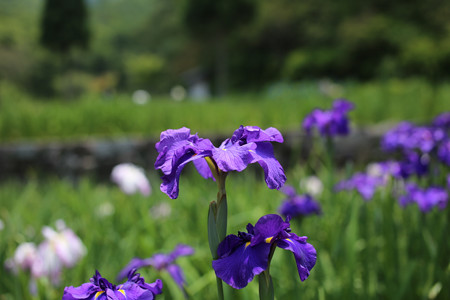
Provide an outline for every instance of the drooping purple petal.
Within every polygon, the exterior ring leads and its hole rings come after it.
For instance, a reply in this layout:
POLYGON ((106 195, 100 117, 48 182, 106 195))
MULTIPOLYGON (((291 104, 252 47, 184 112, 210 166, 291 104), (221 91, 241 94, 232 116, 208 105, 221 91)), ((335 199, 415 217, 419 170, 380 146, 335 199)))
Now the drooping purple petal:
POLYGON ((258 162, 264 171, 266 184, 271 189, 279 189, 283 186, 286 181, 286 177, 283 168, 277 159, 276 161, 273 151, 272 143, 264 142, 257 143, 257 148, 252 151, 250 151, 253 158, 252 162, 258 162))
POLYGON ((185 281, 184 274, 182 270, 179 266, 175 264, 170 264, 166 269, 175 282, 179 287, 182 291, 185 283, 185 281))
POLYGON ((310 271, 314 266, 316 262, 316 251, 314 247, 310 244, 306 242, 307 237, 299 237, 294 234, 291 234, 291 237, 286 239, 280 240, 276 242, 277 246, 283 249, 293 252, 297 265, 298 271, 301 281, 303 281, 309 277, 310 271))
POLYGON ((182 171, 186 164, 190 162, 198 159, 202 159, 209 154, 205 153, 201 155, 194 155, 188 152, 181 157, 173 164, 172 173, 162 176, 162 183, 160 187, 160 190, 168 195, 170 198, 175 199, 178 197, 179 189, 179 179, 182 171))
POLYGON ((174 156, 178 156, 186 151, 186 147, 190 147, 191 143, 188 139, 193 136, 190 133, 190 129, 185 127, 178 129, 169 129, 161 133, 160 137, 160 141, 156 143, 155 147, 159 154, 156 160, 155 165, 155 169, 161 169, 164 174, 168 174, 172 173, 172 162, 174 156))
POLYGON ((193 161, 194 165, 201 176, 206 179, 211 178, 215 181, 215 179, 208 164, 205 159, 197 159, 193 161))
MULTIPOLYGON (((211 156, 211 151, 214 147, 208 139, 201 139, 196 135, 191 135, 188 128, 184 127, 176 130, 170 129, 162 132, 160 141, 155 146, 159 154, 154 165, 156 169, 161 169, 164 175, 162 178, 163 182, 161 186, 161 190, 173 199, 178 197, 178 186, 179 176, 183 168, 188 162, 203 158, 207 156, 211 156)), ((202 167, 200 170, 202 176, 210 176, 202 167)))
POLYGON ((270 244, 264 243, 253 246, 248 242, 238 247, 228 256, 213 261, 212 265, 215 272, 218 277, 234 288, 239 289, 244 288, 249 282, 253 280, 254 276, 259 274, 267 268, 268 262, 268 257, 270 250, 270 244))

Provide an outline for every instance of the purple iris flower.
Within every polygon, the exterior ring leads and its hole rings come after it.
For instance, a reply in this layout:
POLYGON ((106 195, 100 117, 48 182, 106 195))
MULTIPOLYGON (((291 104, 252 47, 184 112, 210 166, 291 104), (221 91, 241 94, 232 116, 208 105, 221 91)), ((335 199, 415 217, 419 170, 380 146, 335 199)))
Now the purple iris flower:
POLYGON ((432 123, 433 126, 439 127, 445 130, 450 130, 450 112, 444 112, 435 117, 432 123))
POLYGON ((399 163, 400 169, 400 176, 405 179, 409 177, 414 174, 421 176, 427 174, 429 170, 430 160, 430 155, 426 154, 421 155, 413 151, 405 151, 403 158, 399 163))
POLYGON ((277 189, 281 188, 286 180, 283 168, 274 156, 273 148, 271 142, 283 142, 283 138, 280 132, 276 129, 271 127, 264 130, 255 126, 240 126, 233 134, 231 138, 227 139, 216 149, 209 139, 202 139, 195 135, 190 134, 190 129, 184 127, 179 129, 170 129, 161 133, 160 141, 156 144, 156 148, 159 154, 155 163, 155 168, 159 169, 163 172, 161 190, 173 199, 178 198, 179 186, 179 177, 184 166, 193 160, 195 166, 201 175, 206 178, 214 178, 214 175, 209 167, 208 162, 214 165, 218 172, 242 171, 250 164, 258 162, 263 169, 265 174, 265 180, 269 188, 273 189, 277 189))
POLYGON ((91 278, 89 283, 85 283, 78 287, 69 286, 64 289, 62 300, 105 300, 109 299, 122 300, 142 300, 146 299, 151 300, 155 298, 155 295, 162 293, 162 281, 158 279, 153 283, 145 283, 144 279, 137 273, 135 273, 135 270, 131 270, 128 274, 128 278, 126 282, 117 286, 112 284, 106 279, 102 277, 98 271, 96 271, 95 275, 91 278))
POLYGON ((447 177, 447 189, 450 190, 450 174, 448 174, 447 177))
POLYGON ((439 145, 437 152, 437 156, 439 160, 448 166, 450 166, 450 138, 448 138, 439 145))
POLYGON ((149 258, 143 259, 138 258, 134 258, 129 262, 127 266, 122 269, 117 277, 118 282, 119 281, 126 277, 129 272, 134 269, 138 269, 144 267, 153 267, 159 271, 165 270, 169 273, 176 283, 182 291, 185 283, 185 278, 182 269, 174 262, 178 257, 183 256, 191 255, 194 253, 194 249, 187 245, 179 244, 171 253, 167 254, 159 253, 149 258))
POLYGON ((402 148, 408 144, 409 140, 410 132, 413 130, 414 126, 412 123, 405 121, 400 123, 395 127, 386 132, 383 137, 381 142, 383 150, 388 151, 392 151, 398 148, 402 148))
POLYGON ((386 181, 391 177, 398 179, 402 177, 401 174, 401 166, 399 162, 391 160, 387 161, 386 161, 375 163, 376 168, 379 168, 379 172, 370 172, 370 170, 368 170, 368 175, 370 175, 376 177, 381 177, 385 179, 386 181))
POLYGON ((213 267, 217 276, 228 284, 234 288, 239 289, 244 288, 257 275, 261 273, 268 268, 269 263, 269 256, 272 246, 281 248, 293 252, 301 281, 304 281, 309 275, 316 262, 316 250, 312 245, 306 242, 307 236, 300 237, 290 231, 289 216, 285 221, 278 215, 274 214, 270 214, 260 218, 255 225, 247 224, 247 233, 239 231, 238 235, 229 235, 219 244, 218 251, 218 258, 212 262, 213 267))
POLYGON ((282 189, 282 191, 287 197, 283 202, 279 209, 280 213, 285 216, 291 216, 292 218, 314 214, 321 214, 321 209, 320 205, 313 197, 308 194, 301 195, 297 195, 295 189, 291 186, 285 185, 282 189))
POLYGON ((322 136, 326 136, 347 135, 349 132, 349 124, 347 113, 354 108, 354 104, 344 99, 338 99, 333 102, 333 106, 331 110, 327 110, 315 109, 309 114, 305 118, 302 125, 305 130, 310 133, 313 127, 317 127, 321 135, 322 136))
POLYGON ((425 213, 430 211, 436 206, 441 210, 445 208, 447 204, 448 200, 448 195, 445 189, 440 187, 434 187, 434 186, 423 189, 419 187, 414 183, 410 183, 405 186, 405 194, 399 197, 399 202, 401 206, 405 206, 409 204, 416 203, 419 207, 421 211, 425 213))
POLYGON ((418 150, 422 153, 429 153, 435 149, 446 136, 445 131, 440 127, 416 126, 409 122, 402 122, 392 129, 385 133, 382 140, 382 148, 386 151, 392 151, 398 149, 405 151, 418 150))
POLYGON ((335 187, 336 191, 347 190, 355 190, 362 196, 364 200, 368 201, 372 199, 378 187, 385 185, 386 181, 383 177, 371 176, 365 173, 358 172, 353 175, 350 179, 339 182, 335 187))

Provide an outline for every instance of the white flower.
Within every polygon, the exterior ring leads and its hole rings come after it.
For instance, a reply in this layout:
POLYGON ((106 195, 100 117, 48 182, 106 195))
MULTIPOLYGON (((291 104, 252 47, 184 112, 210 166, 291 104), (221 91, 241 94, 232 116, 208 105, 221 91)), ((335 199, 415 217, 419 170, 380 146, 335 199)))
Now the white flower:
POLYGON ((31 273, 34 278, 39 278, 46 277, 50 279, 53 285, 57 285, 59 284, 63 266, 62 262, 56 253, 55 249, 50 241, 46 240, 39 245, 37 251, 37 255, 35 259, 31 268, 31 273))
POLYGON ((133 194, 139 192, 145 196, 149 196, 152 190, 149 182, 142 169, 130 163, 124 163, 118 165, 114 167, 112 171, 111 176, 112 181, 119 185, 122 191, 127 194, 133 194))
POLYGON ((84 245, 80 239, 71 229, 67 228, 62 220, 58 220, 57 224, 58 232, 47 226, 42 229, 42 233, 47 240, 42 243, 44 248, 49 252, 53 252, 65 267, 72 267, 85 255, 87 251, 84 245), (45 245, 46 242, 49 245, 45 245))
POLYGON ((36 259, 37 255, 37 249, 34 243, 26 242, 21 244, 17 247, 13 258, 8 260, 6 263, 8 268, 12 269, 15 272, 17 272, 19 268, 23 270, 30 270, 36 259))
POLYGON ((65 224, 61 219, 56 222, 57 231, 47 226, 43 227, 42 233, 46 239, 36 247, 34 243, 23 243, 18 246, 16 250, 13 258, 9 258, 5 263, 6 267, 16 273, 20 268, 24 271, 29 271, 31 275, 30 286, 30 292, 35 295, 37 291, 36 280, 39 278, 48 278, 54 286, 59 285, 63 267, 73 267, 86 253, 86 249, 82 242, 71 229, 67 228, 65 224))
POLYGON ((312 196, 318 196, 322 193, 323 189, 323 184, 319 178, 315 176, 309 176, 300 181, 300 187, 308 194, 312 196))

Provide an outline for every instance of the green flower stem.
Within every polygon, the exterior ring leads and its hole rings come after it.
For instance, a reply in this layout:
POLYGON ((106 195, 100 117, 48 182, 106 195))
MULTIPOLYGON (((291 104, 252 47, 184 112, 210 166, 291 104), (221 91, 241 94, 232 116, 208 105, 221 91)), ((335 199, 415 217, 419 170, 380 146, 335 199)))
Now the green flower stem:
POLYGON ((325 164, 328 172, 327 185, 330 190, 332 190, 334 185, 334 179, 335 161, 334 163, 335 155, 335 147, 333 139, 333 137, 325 137, 323 145, 324 145, 325 155, 325 164))
MULTIPOLYGON (((208 214, 208 238, 210 249, 213 259, 218 259, 217 250, 218 246, 222 240, 226 237, 227 225, 227 201, 225 183, 227 173, 221 171, 213 160, 208 157, 206 159, 218 186, 217 200, 210 203, 208 214)), ((216 276, 218 295, 218 299, 222 300, 224 299, 223 286, 222 280, 216 276)))
POLYGON ((260 274, 258 275, 259 287, 259 294, 260 300, 273 300, 274 298, 274 291, 272 278, 270 275, 270 264, 274 253, 276 248, 276 244, 272 244, 270 250, 267 269, 260 274))

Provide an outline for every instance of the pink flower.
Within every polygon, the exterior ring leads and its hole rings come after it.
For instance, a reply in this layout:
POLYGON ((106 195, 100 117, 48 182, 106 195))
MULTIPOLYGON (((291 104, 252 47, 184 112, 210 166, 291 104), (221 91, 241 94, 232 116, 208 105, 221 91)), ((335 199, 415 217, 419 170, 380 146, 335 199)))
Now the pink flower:
POLYGON ((56 254, 57 259, 61 261, 62 265, 69 268, 73 267, 86 253, 86 249, 84 245, 80 239, 71 229, 66 227, 65 223, 61 219, 56 222, 58 232, 54 230, 50 227, 46 226, 42 229, 42 233, 46 239, 39 247, 47 248, 47 250, 56 254))
POLYGON ((129 194, 133 194, 139 192, 145 196, 149 196, 152 191, 150 184, 142 169, 130 163, 123 163, 114 167, 111 174, 111 180, 117 184, 124 193, 129 194))
POLYGON ((36 287, 36 280, 40 278, 48 278, 54 286, 59 285, 63 267, 73 267, 86 253, 86 249, 80 239, 71 229, 67 228, 65 224, 61 219, 56 222, 57 231, 47 225, 42 229, 42 233, 45 238, 37 247, 34 243, 23 243, 18 246, 13 257, 6 261, 6 267, 16 273, 20 270, 30 272, 31 277, 30 284, 30 291, 34 294, 37 292, 36 287))
POLYGON ((31 270, 33 264, 36 259, 37 255, 37 249, 35 244, 30 242, 26 242, 21 244, 17 247, 13 257, 8 259, 5 263, 6 267, 16 273, 20 270, 19 269, 26 271, 27 270, 31 270))

